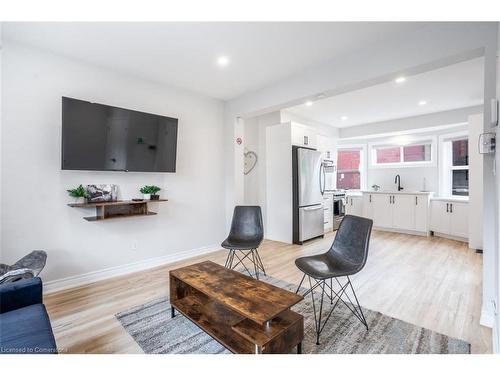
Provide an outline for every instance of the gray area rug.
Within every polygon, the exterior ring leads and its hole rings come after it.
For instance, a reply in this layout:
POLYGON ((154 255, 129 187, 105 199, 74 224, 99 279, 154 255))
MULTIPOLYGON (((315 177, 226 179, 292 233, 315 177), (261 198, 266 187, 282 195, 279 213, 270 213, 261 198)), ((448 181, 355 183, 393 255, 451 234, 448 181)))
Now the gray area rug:
MULTIPOLYGON (((303 353, 338 354, 374 354, 378 353, 397 354, 441 354, 450 353, 465 354, 470 353, 470 344, 464 341, 440 334, 367 309, 362 309, 370 328, 368 332, 360 321, 342 303, 337 306, 321 335, 321 345, 315 345, 314 315, 311 298, 309 294, 305 299, 291 308, 304 316, 305 337, 303 343, 303 353)), ((208 354, 229 353, 229 351, 187 319, 178 313, 172 320, 170 313, 170 305, 168 299, 158 299, 115 315, 121 324, 147 354, 172 354, 193 353, 208 354)), ((297 287, 292 284, 269 277, 262 277, 263 281, 294 292, 297 287)), ((319 299, 319 293, 315 293, 315 297, 319 299)))

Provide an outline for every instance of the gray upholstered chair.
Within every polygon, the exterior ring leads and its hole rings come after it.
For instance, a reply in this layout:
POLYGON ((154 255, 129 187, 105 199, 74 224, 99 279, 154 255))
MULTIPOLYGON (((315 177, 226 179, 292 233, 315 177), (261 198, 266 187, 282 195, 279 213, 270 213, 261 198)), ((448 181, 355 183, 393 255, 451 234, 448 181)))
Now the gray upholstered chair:
POLYGON ((310 256, 302 257, 295 260, 295 264, 304 274, 296 292, 297 294, 307 275, 310 287, 303 295, 311 293, 315 322, 317 345, 319 345, 320 334, 340 301, 355 315, 368 330, 368 325, 349 277, 361 271, 365 265, 367 260, 370 237, 373 223, 370 219, 346 214, 340 225, 331 248, 326 253, 310 256), (323 303, 325 294, 333 305, 322 324, 323 303), (321 293, 320 306, 317 308, 313 293, 317 287, 321 293), (347 287, 350 287, 354 301, 349 296, 347 287), (334 288, 333 279, 339 288, 338 292, 334 288), (341 283, 339 278, 346 278, 345 283, 341 283), (348 303, 342 299, 343 295, 348 299, 348 303))
POLYGON ((47 256, 46 251, 36 250, 25 256, 12 265, 0 264, 0 284, 18 281, 19 280, 32 278, 38 276, 45 266, 47 256))

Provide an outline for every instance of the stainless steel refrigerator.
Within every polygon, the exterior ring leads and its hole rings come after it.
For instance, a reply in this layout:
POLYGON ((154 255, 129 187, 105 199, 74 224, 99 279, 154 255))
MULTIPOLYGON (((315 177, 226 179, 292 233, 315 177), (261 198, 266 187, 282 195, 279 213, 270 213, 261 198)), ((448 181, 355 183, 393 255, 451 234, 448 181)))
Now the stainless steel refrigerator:
POLYGON ((321 171, 322 161, 322 156, 321 152, 307 148, 293 146, 292 152, 293 178, 293 243, 301 244, 305 241, 324 235, 324 220, 321 171))

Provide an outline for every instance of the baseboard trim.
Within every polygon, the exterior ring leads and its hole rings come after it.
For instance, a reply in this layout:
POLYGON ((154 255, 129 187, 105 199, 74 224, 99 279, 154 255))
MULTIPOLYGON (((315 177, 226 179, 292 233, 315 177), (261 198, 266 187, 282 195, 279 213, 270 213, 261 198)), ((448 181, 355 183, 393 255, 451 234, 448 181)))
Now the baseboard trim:
POLYGON ((460 237, 449 235, 442 233, 433 231, 433 235, 437 237, 440 237, 448 239, 457 241, 462 242, 468 243, 468 239, 463 237, 460 237))
POLYGON ((410 230, 406 230, 394 228, 380 227, 374 226, 373 229, 374 230, 403 234, 413 235, 427 237, 429 236, 429 232, 414 231, 410 230))
POLYGON ((495 324, 494 315, 492 312, 487 309, 483 307, 481 311, 480 321, 480 325, 485 326, 491 328, 493 328, 495 324))
POLYGON ((44 282, 44 294, 52 293, 68 289, 77 287, 115 277, 124 275, 149 269, 187 259, 193 257, 217 251, 222 248, 217 244, 175 253, 164 256, 147 259, 136 262, 91 272, 79 275, 72 276, 60 279, 44 282))

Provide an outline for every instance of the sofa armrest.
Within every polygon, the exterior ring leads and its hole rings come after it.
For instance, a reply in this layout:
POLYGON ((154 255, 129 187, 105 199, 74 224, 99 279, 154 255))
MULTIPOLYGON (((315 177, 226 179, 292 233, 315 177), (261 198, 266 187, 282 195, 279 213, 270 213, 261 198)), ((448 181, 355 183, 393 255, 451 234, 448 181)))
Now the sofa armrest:
POLYGON ((10 311, 35 304, 42 303, 42 282, 39 276, 31 279, 23 280, 16 282, 0 285, 0 313, 4 313, 10 311))

